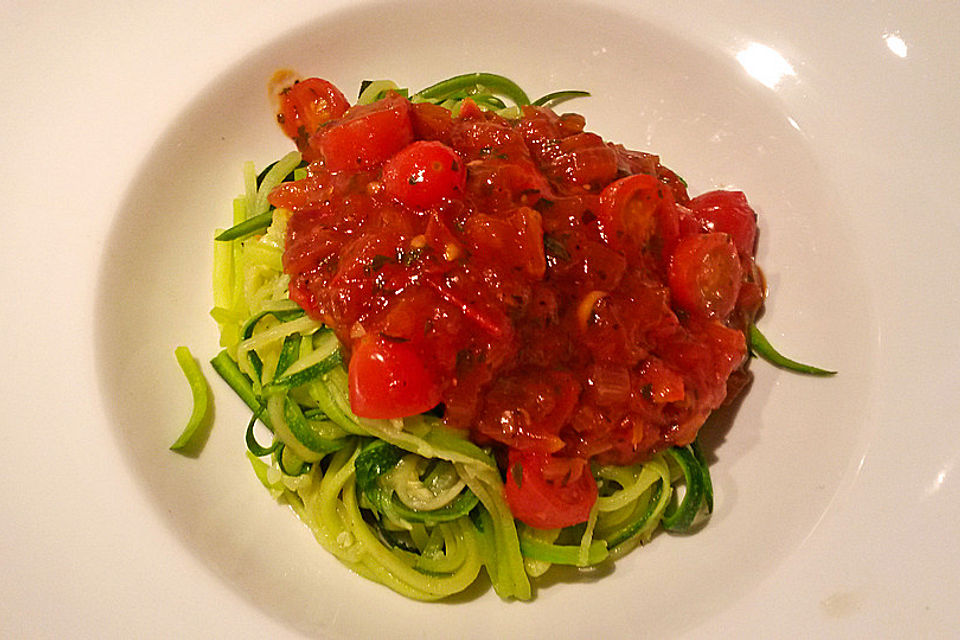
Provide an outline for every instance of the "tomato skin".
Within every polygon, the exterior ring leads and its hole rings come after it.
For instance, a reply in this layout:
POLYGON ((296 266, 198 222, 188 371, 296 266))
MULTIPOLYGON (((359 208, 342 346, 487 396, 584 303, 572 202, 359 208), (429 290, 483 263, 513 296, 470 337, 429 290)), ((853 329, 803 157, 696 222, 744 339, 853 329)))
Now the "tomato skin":
POLYGON ((318 149, 330 171, 355 171, 371 168, 381 164, 413 141, 413 128, 410 117, 410 102, 396 94, 392 94, 372 104, 356 106, 347 111, 342 119, 319 131, 310 142, 311 147, 318 149))
POLYGON ((757 225, 756 214, 747 201, 745 194, 740 191, 715 190, 693 198, 688 205, 694 215, 707 230, 730 234, 737 248, 743 255, 753 257, 754 251, 757 225))
POLYGON ((447 109, 428 102, 412 104, 411 109, 411 118, 416 138, 422 140, 436 140, 449 145, 451 141, 451 133, 453 126, 453 120, 451 112, 447 109))
POLYGON ((510 449, 508 456, 508 463, 504 487, 506 500, 514 517, 528 525, 540 529, 550 529, 566 527, 586 521, 598 496, 598 487, 585 460, 581 458, 569 459, 557 458, 541 453, 510 449))
POLYGON ((387 161, 384 167, 383 176, 384 187, 393 197, 406 206, 415 209, 426 209, 446 199, 461 197, 465 189, 466 173, 463 161, 455 151, 445 144, 435 141, 417 141, 407 146, 387 161))
POLYGON ((313 317, 317 317, 319 312, 316 295, 308 288, 307 283, 304 277, 299 276, 291 280, 289 287, 289 298, 313 317))
POLYGON ((298 143, 298 147, 306 145, 307 141, 324 123, 340 117, 346 112, 350 105, 340 90, 327 81, 319 78, 309 78, 298 82, 281 91, 277 120, 286 135, 298 143))
POLYGON ((320 176, 310 175, 300 180, 280 183, 268 195, 268 201, 275 207, 296 210, 319 208, 328 195, 324 191, 324 181, 320 176))
POLYGON ((724 233, 708 233, 689 236, 680 241, 671 257, 668 280, 673 300, 681 307, 692 314, 703 318, 725 320, 734 309, 742 282, 742 271, 737 249, 730 236, 724 233))
POLYGON ((603 239, 613 248, 627 252, 639 251, 651 254, 655 259, 663 263, 673 250, 680 232, 678 214, 671 191, 653 176, 645 174, 636 174, 616 180, 604 188, 600 195, 600 209, 598 221, 603 239))
POLYGON ((411 342, 367 335, 356 343, 349 363, 348 374, 349 395, 351 407, 356 415, 364 418, 389 419, 419 414, 433 408, 440 402, 441 389, 435 373, 428 368, 423 357, 411 342))

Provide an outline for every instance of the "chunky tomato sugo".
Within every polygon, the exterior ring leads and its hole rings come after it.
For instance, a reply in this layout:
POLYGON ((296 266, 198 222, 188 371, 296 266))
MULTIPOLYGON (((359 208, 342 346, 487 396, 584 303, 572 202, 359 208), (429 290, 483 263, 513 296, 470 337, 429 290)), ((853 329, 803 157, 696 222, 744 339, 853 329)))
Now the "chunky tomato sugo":
MULTIPOLYGON (((652 155, 627 150, 585 130, 582 116, 527 105, 519 120, 509 120, 464 102, 458 116, 429 103, 412 104, 398 94, 344 111, 333 91, 323 90, 329 118, 291 134, 310 163, 307 178, 280 186, 269 196, 273 205, 291 210, 284 263, 292 299, 335 331, 350 353, 349 371, 352 407, 360 417, 391 418, 437 409, 450 426, 467 429, 476 443, 497 445, 511 465, 527 464, 558 496, 577 483, 578 508, 543 506, 541 497, 516 497, 520 482, 507 493, 515 514, 535 511, 533 526, 564 526, 587 518, 581 503, 597 499, 586 461, 633 464, 670 445, 691 443, 707 416, 744 384, 745 330, 762 303, 763 291, 754 261, 755 215, 740 192, 715 191, 690 200, 683 182, 652 155)), ((287 113, 309 113, 314 121, 318 111, 298 103, 286 106, 287 113)))

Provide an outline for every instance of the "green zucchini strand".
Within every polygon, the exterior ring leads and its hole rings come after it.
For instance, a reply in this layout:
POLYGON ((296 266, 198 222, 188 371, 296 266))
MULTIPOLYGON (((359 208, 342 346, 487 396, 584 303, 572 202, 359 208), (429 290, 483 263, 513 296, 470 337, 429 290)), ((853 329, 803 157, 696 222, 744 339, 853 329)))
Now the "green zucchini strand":
POLYGON ((780 354, 760 331, 754 323, 749 326, 749 347, 751 352, 778 367, 800 373, 817 376, 828 376, 835 375, 837 371, 824 369, 814 366, 801 363, 780 354))
POLYGON ((186 346, 180 346, 175 349, 175 356, 180 367, 190 386, 193 403, 192 411, 187 424, 178 438, 169 448, 178 451, 183 449, 191 442, 206 419, 208 414, 209 402, 208 385, 199 366, 186 346))

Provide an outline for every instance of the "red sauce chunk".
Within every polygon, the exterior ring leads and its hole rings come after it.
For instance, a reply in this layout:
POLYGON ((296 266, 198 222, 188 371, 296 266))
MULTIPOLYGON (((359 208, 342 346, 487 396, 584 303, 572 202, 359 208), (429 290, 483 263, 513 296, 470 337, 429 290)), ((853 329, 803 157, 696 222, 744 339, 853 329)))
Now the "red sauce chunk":
POLYGON ((516 516, 534 526, 563 526, 585 520, 597 491, 585 462, 635 464, 668 446, 690 444, 710 413, 737 392, 746 381, 746 329, 764 300, 762 281, 753 258, 757 218, 741 192, 715 191, 690 200, 684 183, 654 155, 627 150, 586 131, 583 117, 528 105, 519 120, 508 120, 465 101, 458 116, 432 104, 413 104, 395 93, 373 104, 353 107, 324 122, 305 142, 301 130, 298 144, 312 162, 304 179, 280 185, 270 196, 271 204, 291 210, 284 261, 293 301, 334 330, 349 351, 350 400, 357 416, 392 419, 436 409, 450 426, 468 430, 476 443, 496 446, 505 469, 507 497, 516 516))

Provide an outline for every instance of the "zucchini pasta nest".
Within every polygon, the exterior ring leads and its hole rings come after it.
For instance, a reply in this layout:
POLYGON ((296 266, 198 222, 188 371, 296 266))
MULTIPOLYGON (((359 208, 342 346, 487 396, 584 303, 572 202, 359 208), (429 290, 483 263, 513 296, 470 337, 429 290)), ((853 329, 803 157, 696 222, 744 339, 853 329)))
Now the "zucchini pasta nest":
MULTIPOLYGON (((278 500, 289 505, 313 533, 319 543, 354 572, 417 600, 438 600, 465 590, 484 571, 500 598, 531 599, 531 581, 558 564, 586 569, 605 563, 650 540, 657 530, 688 531, 700 515, 713 511, 713 497, 709 473, 697 443, 664 449, 641 464, 619 466, 591 463, 586 468, 600 492, 584 522, 556 529, 538 529, 515 519, 505 494, 505 482, 524 483, 516 468, 504 472, 492 450, 471 442, 468 432, 452 429, 431 412, 404 418, 375 419, 356 416, 351 407, 344 350, 336 335, 290 299, 290 276, 284 272, 284 254, 291 211, 271 206, 267 196, 280 185, 308 177, 307 163, 294 151, 257 174, 252 162, 244 166, 245 193, 234 201, 234 227, 218 233, 214 254, 214 318, 220 326, 222 351, 212 361, 214 368, 252 411, 246 434, 247 455, 260 482, 278 500)), ((468 74, 435 85, 409 98, 413 102, 429 102, 457 113, 466 97, 479 109, 494 111, 504 118, 519 118, 521 104, 541 105, 586 94, 576 91, 556 92, 531 103, 510 80, 490 74, 468 74), (519 106, 507 106, 497 95, 508 97, 519 106)), ((366 105, 403 90, 388 81, 364 83, 358 103, 366 105)), ((291 120, 279 119, 296 133, 291 120)))
MULTIPOLYGON (((295 511, 323 547, 353 571, 411 598, 434 601, 463 591, 485 573, 500 598, 529 600, 534 580, 559 564, 590 571, 651 540, 657 531, 687 532, 713 510, 712 480, 695 436, 708 415, 746 385, 748 357, 758 356, 781 368, 818 377, 837 373, 790 359, 773 348, 754 323, 766 295, 764 276, 755 262, 756 215, 741 192, 717 190, 690 199, 684 180, 649 153, 632 151, 585 131, 582 115, 554 113, 548 106, 588 93, 560 90, 533 101, 511 80, 488 72, 452 77, 413 94, 390 81, 364 81, 354 108, 333 84, 315 77, 275 91, 278 124, 299 148, 258 172, 250 161, 244 165, 244 194, 234 200, 233 227, 218 231, 214 247, 214 309, 222 350, 210 363, 252 412, 245 434, 248 459, 264 488, 295 511)), ((193 414, 171 450, 187 447, 210 407, 203 374, 185 346, 174 351, 194 396, 193 414)))
POLYGON ((437 600, 465 590, 484 570, 501 598, 530 599, 532 577, 542 576, 553 565, 593 567, 648 541, 658 529, 688 530, 699 513, 713 509, 710 476, 696 444, 659 453, 643 464, 623 467, 600 465, 591 468, 601 493, 586 523, 562 529, 537 530, 515 520, 503 496, 503 478, 491 453, 470 442, 466 433, 447 428, 429 413, 395 421, 358 418, 349 407, 346 372, 339 342, 330 330, 306 314, 286 296, 289 278, 281 268, 288 211, 269 208, 265 195, 282 180, 295 178, 302 169, 299 155, 294 151, 257 176, 250 162, 243 168, 248 192, 234 201, 237 224, 270 211, 271 225, 258 235, 215 243, 215 307, 211 313, 220 325, 222 350, 212 361, 214 368, 253 412, 246 433, 247 453, 257 477, 275 498, 291 506, 327 551, 356 573, 418 600, 437 600), (678 485, 684 486, 682 499, 678 499, 678 485))

